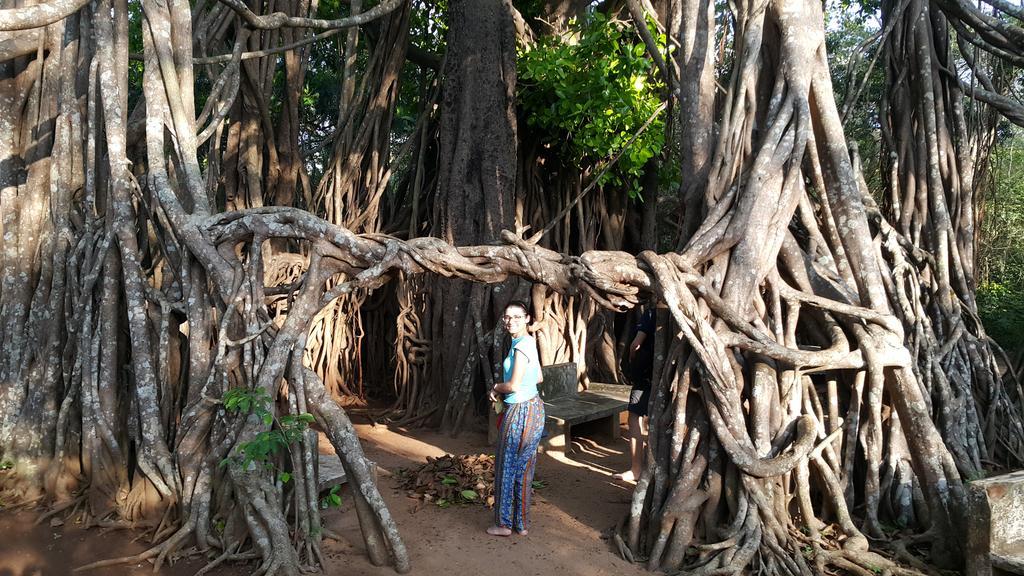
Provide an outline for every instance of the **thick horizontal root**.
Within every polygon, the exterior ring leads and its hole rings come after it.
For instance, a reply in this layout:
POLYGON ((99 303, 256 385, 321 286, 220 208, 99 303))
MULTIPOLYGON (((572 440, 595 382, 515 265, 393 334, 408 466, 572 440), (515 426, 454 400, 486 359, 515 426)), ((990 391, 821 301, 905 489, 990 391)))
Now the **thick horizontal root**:
POLYGON ((166 558, 176 550, 193 531, 194 527, 191 522, 183 526, 168 539, 136 555, 114 558, 95 562, 74 568, 73 572, 82 572, 100 568, 128 564, 134 564, 154 559, 154 572, 158 570, 166 558))

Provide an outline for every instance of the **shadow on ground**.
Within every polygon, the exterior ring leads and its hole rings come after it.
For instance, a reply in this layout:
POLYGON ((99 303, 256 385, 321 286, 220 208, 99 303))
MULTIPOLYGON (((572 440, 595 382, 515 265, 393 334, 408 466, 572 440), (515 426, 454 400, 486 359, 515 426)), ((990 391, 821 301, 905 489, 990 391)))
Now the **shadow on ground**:
MULTIPOLYGON (((397 469, 421 464, 429 455, 493 453, 483 432, 465 432, 456 438, 429 430, 390 429, 385 426, 362 423, 356 418, 356 427, 368 457, 380 466, 379 486, 407 546, 413 565, 412 574, 458 573, 519 576, 632 575, 649 574, 640 567, 621 560, 608 539, 611 528, 626 514, 633 487, 611 479, 612 474, 628 467, 627 442, 623 439, 610 440, 596 429, 575 428, 574 451, 568 457, 556 454, 541 455, 536 478, 544 481, 545 487, 536 491, 529 536, 501 538, 486 535, 484 531, 492 522, 492 511, 477 504, 444 509, 409 498, 390 477, 397 469)), ((365 555, 355 515, 348 497, 341 508, 326 515, 325 526, 342 537, 340 542, 332 541, 325 547, 330 573, 332 564, 352 575, 386 574, 389 570, 371 566, 365 555)), ((324 442, 322 450, 332 450, 324 442)))

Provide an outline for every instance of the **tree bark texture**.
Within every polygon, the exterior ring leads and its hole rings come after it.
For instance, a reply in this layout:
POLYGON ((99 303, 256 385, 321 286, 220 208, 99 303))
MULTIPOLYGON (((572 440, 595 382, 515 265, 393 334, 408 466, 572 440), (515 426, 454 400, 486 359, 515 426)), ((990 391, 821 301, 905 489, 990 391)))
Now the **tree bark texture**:
MULTIPOLYGON (((433 209, 433 233, 454 245, 477 244, 495 241, 501 231, 513 227, 516 166, 515 70, 516 48, 510 0, 458 1, 449 3, 449 34, 443 78, 440 121, 438 182, 433 209)), ((512 297, 513 284, 492 288, 444 279, 436 284, 431 308, 434 345, 429 359, 437 400, 444 402, 440 415, 442 428, 455 431, 461 426, 473 394, 473 386, 492 377, 493 367, 502 352, 495 350, 496 325, 505 303, 512 297)))
MULTIPOLYGON (((315 3, 294 2, 269 6, 143 0, 142 94, 129 105, 128 10, 123 0, 94 0, 71 15, 4 38, 0 75, 0 449, 2 498, 81 512, 95 523, 148 527, 156 546, 137 556, 97 562, 94 566, 153 559, 157 567, 187 547, 214 552, 218 560, 256 559, 258 574, 293 574, 321 564, 315 435, 293 423, 314 418, 332 442, 352 481, 360 526, 370 560, 405 572, 411 563, 346 415, 334 402, 310 340, 325 341, 324 310, 348 329, 370 292, 396 279, 403 351, 430 375, 403 399, 452 430, 460 427, 476 384, 490 377, 498 332, 490 329, 520 278, 529 283, 535 312, 566 305, 567 330, 581 343, 590 327, 575 319, 630 309, 649 294, 662 303, 666 329, 658 338, 646 468, 614 540, 622 556, 656 569, 704 574, 910 571, 873 552, 891 522, 916 533, 898 546, 930 542, 934 561, 956 566, 963 537, 963 479, 989 463, 1021 466, 1020 398, 991 372, 990 352, 974 313, 970 247, 971 134, 958 119, 961 86, 941 71, 950 69, 941 16, 926 4, 885 5, 887 17, 900 19, 889 38, 891 182, 883 208, 876 208, 845 139, 827 65, 821 3, 796 0, 734 3, 731 70, 720 96, 707 95, 711 5, 670 2, 664 12, 682 41, 666 73, 678 75, 678 108, 692 125, 681 163, 700 175, 682 195, 687 204, 682 249, 670 252, 574 249, 572 245, 619 248, 623 221, 617 198, 600 195, 555 225, 564 235, 555 251, 521 225, 548 221, 582 192, 582 179, 566 179, 551 204, 517 191, 516 179, 537 176, 516 162, 514 17, 509 2, 451 2, 437 147, 438 180, 428 221, 435 236, 401 239, 387 234, 380 207, 390 173, 388 134, 408 32, 408 4, 384 2, 332 22, 313 19, 315 3), (301 83, 303 27, 335 27, 373 25, 377 44, 362 69, 348 63, 328 179, 315 191, 306 185, 296 138, 296 93, 281 100, 282 120, 267 107, 275 69, 301 83), (196 57, 212 95, 196 109, 196 57), (253 460, 257 445, 274 438, 286 447, 253 460), (228 405, 232 394, 251 398, 258 410, 228 405)), ((348 57, 370 35, 345 33, 348 57)), ((419 149, 432 132, 423 121, 419 149)))

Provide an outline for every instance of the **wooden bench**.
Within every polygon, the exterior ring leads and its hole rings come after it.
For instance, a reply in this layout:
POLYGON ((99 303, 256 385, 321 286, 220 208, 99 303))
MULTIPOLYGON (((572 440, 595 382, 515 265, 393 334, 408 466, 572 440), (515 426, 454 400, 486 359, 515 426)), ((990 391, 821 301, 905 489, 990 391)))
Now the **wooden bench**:
POLYGON ((1024 470, 971 482, 967 486, 968 511, 967 518, 967 530, 966 573, 976 576, 996 576, 1006 574, 1024 574, 1024 470))
MULTIPOLYGON (((607 426, 606 430, 611 440, 619 437, 620 415, 628 406, 629 387, 625 385, 592 383, 587 391, 578 392, 576 363, 565 363, 542 367, 544 380, 539 387, 540 396, 544 400, 546 413, 545 436, 540 447, 544 451, 568 452, 571 446, 571 430, 574 425, 601 420, 607 426)), ((489 440, 492 444, 497 440, 496 415, 491 411, 489 427, 489 440)))

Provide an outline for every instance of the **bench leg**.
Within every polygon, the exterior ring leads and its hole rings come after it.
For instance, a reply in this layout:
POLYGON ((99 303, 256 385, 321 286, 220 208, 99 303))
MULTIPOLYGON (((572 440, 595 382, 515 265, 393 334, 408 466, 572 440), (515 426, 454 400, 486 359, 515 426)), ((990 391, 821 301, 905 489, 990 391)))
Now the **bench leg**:
POLYGON ((607 418, 608 424, 608 433, 610 440, 614 441, 620 438, 621 428, 620 414, 614 414, 607 418))
POLYGON ((544 451, 549 451, 558 452, 563 454, 567 453, 570 440, 570 425, 566 424, 558 424, 552 423, 547 425, 547 437, 543 443, 544 451))

